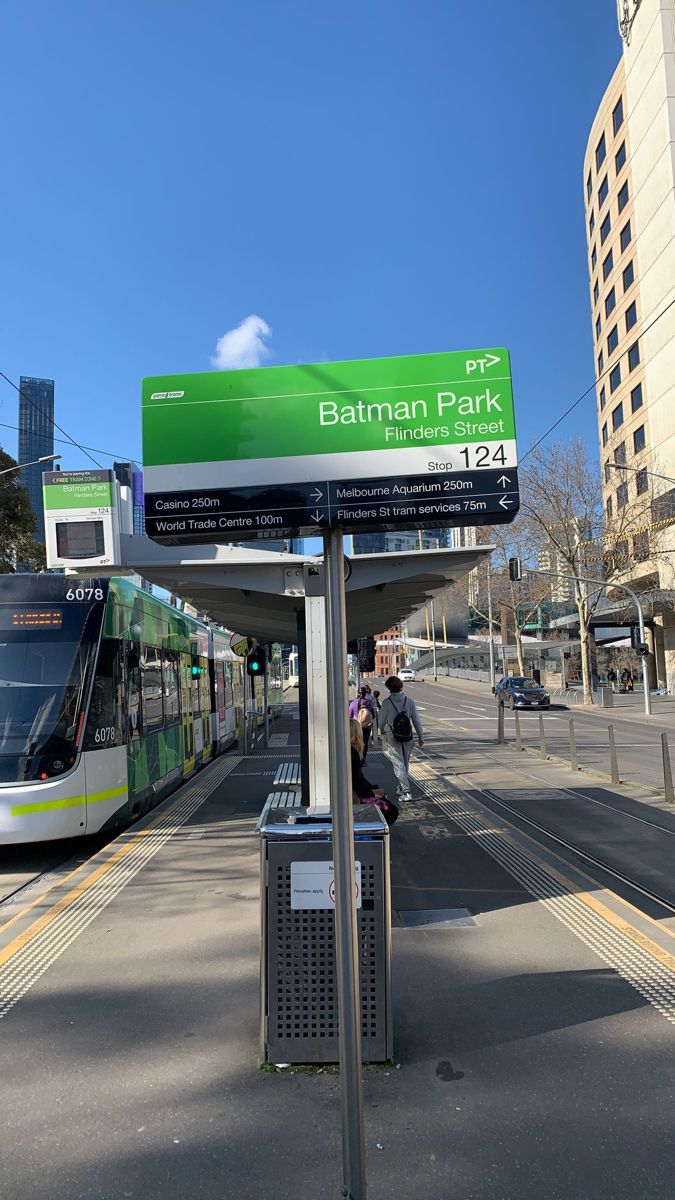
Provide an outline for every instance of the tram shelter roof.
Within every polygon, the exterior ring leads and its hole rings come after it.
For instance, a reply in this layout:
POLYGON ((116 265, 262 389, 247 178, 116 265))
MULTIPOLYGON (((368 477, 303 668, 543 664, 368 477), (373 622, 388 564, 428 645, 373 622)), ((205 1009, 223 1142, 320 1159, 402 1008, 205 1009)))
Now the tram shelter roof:
MULTIPOLYGON (((123 566, 177 595, 224 626, 261 640, 295 642, 297 634, 297 615, 304 607, 305 564, 321 566, 322 557, 227 546, 210 545, 173 547, 160 545, 143 536, 122 535, 123 566)), ((347 634, 350 639, 369 635, 406 619, 444 588, 466 575, 493 551, 492 545, 466 548, 357 555, 348 559, 346 589, 347 634)))

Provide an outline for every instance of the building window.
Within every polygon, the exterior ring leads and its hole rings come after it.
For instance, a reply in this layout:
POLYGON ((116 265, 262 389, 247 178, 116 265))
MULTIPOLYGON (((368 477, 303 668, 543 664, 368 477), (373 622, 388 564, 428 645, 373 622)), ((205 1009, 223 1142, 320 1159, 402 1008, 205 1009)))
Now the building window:
POLYGON ((604 475, 605 483, 609 483, 611 479, 611 473, 612 469, 608 461, 604 465, 604 475))
POLYGON ((616 431, 623 423, 624 418, 623 411, 623 404, 619 403, 613 410, 611 416, 613 431, 616 431))
POLYGON ((636 303, 634 300, 627 309, 625 314, 626 332, 633 328, 637 321, 637 316, 636 303))
POLYGON ((617 509, 621 509, 625 507, 628 501, 628 485, 624 482, 618 486, 616 493, 617 509))
POLYGON ((621 370, 620 363, 617 363, 609 375, 610 393, 612 393, 617 389, 621 382, 621 370))
POLYGON ((596 320, 595 328, 596 332, 596 340, 599 339, 601 331, 601 320, 599 316, 596 320))
POLYGON ((597 145, 595 153, 596 168, 599 170, 606 157, 606 146, 604 132, 597 145))
MULTIPOLYGON (((604 219, 600 227, 600 240, 601 244, 604 244, 611 230, 611 217, 609 212, 604 219)), ((624 248, 622 243, 622 249, 624 248)))
POLYGON ((592 250, 591 257, 591 265, 593 271, 596 267, 597 261, 597 251, 594 243, 592 250))
POLYGON ((592 193, 592 172, 589 171, 589 173, 586 184, 587 190, 587 199, 590 200, 592 193))
POLYGON ((602 428, 602 442, 603 446, 606 446, 608 441, 608 427, 606 421, 602 428))
POLYGON ((614 325, 607 338, 607 347, 608 357, 617 349, 619 339, 618 334, 618 326, 614 325))
POLYGON ((649 536, 648 531, 644 531, 634 537, 633 542, 634 561, 641 562, 646 561, 649 557, 650 552, 649 545, 649 536))
POLYGON ((614 309, 616 305, 616 299, 615 288, 612 287, 605 300, 605 312, 607 318, 614 309))
POLYGON ((626 446, 625 441, 622 442, 616 447, 614 455, 614 461, 622 466, 626 464, 626 446))
POLYGON ((631 392, 631 410, 634 414, 638 409, 642 407, 643 401, 643 396, 642 385, 640 382, 631 392))
POLYGON ((631 225, 629 220, 621 231, 620 240, 621 251, 623 252, 630 243, 631 239, 631 225))
POLYGON ((606 401, 606 396, 605 387, 603 386, 600 391, 600 406, 601 410, 604 409, 606 401))
POLYGON ((624 119, 622 98, 620 98, 612 113, 612 123, 614 136, 616 135, 622 124, 624 119))
POLYGON ((599 297, 599 285, 597 279, 594 284, 593 291, 593 298, 594 304, 597 304, 599 297))
POLYGON ((599 186, 598 195, 599 208, 602 206, 607 198, 609 190, 608 177, 606 174, 599 186))
POLYGON ((642 451, 645 447, 646 442, 645 433, 645 426, 643 425, 634 431, 633 436, 633 447, 636 454, 642 451))
POLYGON ((631 286, 634 280, 634 264, 632 259, 623 272, 623 283, 624 293, 631 286))
POLYGON ((595 226, 595 218, 593 209, 591 209, 589 220, 589 236, 592 236, 595 226))
POLYGON ((618 175, 626 161, 626 145, 624 140, 619 148, 615 156, 615 164, 616 174, 618 175))
POLYGON ((613 513, 612 504, 612 498, 608 497, 606 504, 606 513, 608 521, 612 520, 613 513))
POLYGON ((604 368, 604 356, 601 350, 597 358, 598 374, 599 376, 602 375, 604 368))
POLYGON ((602 265, 603 277, 603 281, 606 281, 613 267, 613 254, 611 250, 610 251, 604 260, 602 265))
POLYGON ((629 190, 628 181, 625 181, 618 194, 618 212, 621 213, 628 202, 629 198, 629 190))
POLYGON ((644 468, 636 472, 636 492, 638 497, 648 491, 649 484, 648 481, 648 470, 644 468))
POLYGON ((633 371, 640 363, 640 356, 639 343, 635 342, 629 349, 628 356, 629 371, 633 371))

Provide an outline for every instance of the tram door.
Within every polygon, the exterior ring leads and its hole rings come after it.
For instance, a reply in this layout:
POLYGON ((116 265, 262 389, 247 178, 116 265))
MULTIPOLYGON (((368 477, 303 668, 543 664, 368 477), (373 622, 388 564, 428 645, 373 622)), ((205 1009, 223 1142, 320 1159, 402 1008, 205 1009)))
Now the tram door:
POLYGON ((183 737, 184 776, 188 775, 194 770, 196 765, 192 695, 192 656, 185 654, 180 654, 181 680, 181 718, 183 737))

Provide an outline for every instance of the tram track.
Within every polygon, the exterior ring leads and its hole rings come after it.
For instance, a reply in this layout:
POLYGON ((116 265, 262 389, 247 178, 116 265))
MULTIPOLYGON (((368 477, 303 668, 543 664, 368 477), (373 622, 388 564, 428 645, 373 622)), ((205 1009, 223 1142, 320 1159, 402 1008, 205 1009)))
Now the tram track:
MULTIPOLYGON (((499 789, 480 784, 457 768, 456 758, 451 764, 443 751, 433 749, 433 743, 428 743, 419 758, 444 776, 443 781, 450 784, 456 779, 458 789, 468 795, 475 795, 495 816, 508 814, 507 818, 514 827, 538 836, 559 850, 564 850, 587 868, 591 868, 605 877, 605 882, 597 880, 601 887, 610 881, 633 896, 632 902, 654 920, 675 918, 675 896, 668 897, 594 853, 563 833, 526 814, 499 794, 499 789)), ((657 834, 675 837, 675 830, 589 795, 582 789, 576 790, 551 781, 517 763, 508 763, 509 774, 557 794, 563 793, 576 801, 595 805, 608 811, 618 820, 635 822, 649 828, 657 834)), ((481 757, 504 769, 504 759, 491 753, 481 743, 481 757)), ((466 738, 450 733, 444 726, 442 732, 445 739, 459 745, 466 743, 466 738)), ((440 724, 434 717, 426 719, 429 726, 438 728, 440 724)))

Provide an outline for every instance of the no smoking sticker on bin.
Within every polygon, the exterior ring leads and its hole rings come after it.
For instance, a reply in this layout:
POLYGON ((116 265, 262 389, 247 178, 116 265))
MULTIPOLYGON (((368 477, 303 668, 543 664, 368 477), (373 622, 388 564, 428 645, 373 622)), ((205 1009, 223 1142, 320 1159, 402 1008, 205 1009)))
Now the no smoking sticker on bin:
MULTIPOLYGON (((297 861, 291 863, 291 910, 335 909, 335 896, 334 863, 326 861, 297 861)), ((357 861, 355 865, 355 888, 356 908, 361 909, 361 863, 357 861)))

